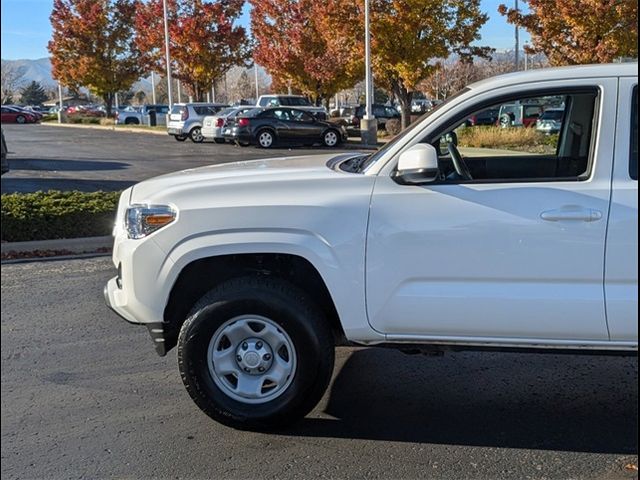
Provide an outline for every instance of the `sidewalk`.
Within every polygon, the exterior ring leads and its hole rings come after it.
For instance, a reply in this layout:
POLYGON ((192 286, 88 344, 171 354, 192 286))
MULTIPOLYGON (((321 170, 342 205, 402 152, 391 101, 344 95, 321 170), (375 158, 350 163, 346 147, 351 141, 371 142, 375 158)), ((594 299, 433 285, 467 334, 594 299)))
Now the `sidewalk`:
POLYGON ((149 127, 142 126, 138 127, 124 126, 100 125, 94 124, 75 124, 65 123, 61 124, 54 122, 45 122, 40 124, 43 126, 48 126, 68 128, 95 129, 96 130, 105 130, 117 132, 143 133, 168 136, 165 129, 153 129, 149 127))
POLYGON ((0 244, 0 257, 3 263, 27 260, 31 261, 39 259, 56 257, 57 258, 72 258, 85 255, 106 255, 110 254, 113 244, 113 236, 109 236, 76 238, 20 242, 6 242, 0 244))

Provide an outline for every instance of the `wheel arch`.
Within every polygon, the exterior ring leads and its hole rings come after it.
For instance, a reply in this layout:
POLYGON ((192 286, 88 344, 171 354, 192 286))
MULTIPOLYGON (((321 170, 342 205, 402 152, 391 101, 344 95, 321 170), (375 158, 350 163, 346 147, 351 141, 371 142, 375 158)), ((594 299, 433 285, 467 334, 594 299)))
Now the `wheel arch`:
POLYGON ((262 276, 275 276, 291 282, 309 294, 322 310, 332 331, 336 345, 348 343, 346 338, 335 303, 323 278, 317 268, 307 259, 299 255, 284 253, 238 253, 204 257, 192 261, 180 271, 170 291, 163 315, 163 320, 165 327, 165 347, 167 351, 175 347, 180 329, 193 305, 206 293, 220 283, 233 278, 249 275, 262 276))

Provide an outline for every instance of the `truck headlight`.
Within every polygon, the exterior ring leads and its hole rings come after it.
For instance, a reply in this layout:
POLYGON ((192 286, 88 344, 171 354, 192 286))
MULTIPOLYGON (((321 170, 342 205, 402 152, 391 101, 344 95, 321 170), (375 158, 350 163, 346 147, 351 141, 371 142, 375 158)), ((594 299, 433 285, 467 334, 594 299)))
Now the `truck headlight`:
POLYGON ((127 209, 125 217, 125 228, 130 239, 138 239, 143 238, 155 231, 173 222, 176 217, 176 212, 172 207, 164 205, 132 205, 127 209))

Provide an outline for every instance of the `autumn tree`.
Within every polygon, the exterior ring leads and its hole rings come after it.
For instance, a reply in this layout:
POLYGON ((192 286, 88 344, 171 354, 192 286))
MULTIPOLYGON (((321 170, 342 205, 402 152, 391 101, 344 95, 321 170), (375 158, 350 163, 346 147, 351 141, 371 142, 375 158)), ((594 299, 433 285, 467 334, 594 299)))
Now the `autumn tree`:
POLYGON ((140 57, 134 41, 135 33, 133 21, 138 0, 54 0, 52 13, 50 18, 53 29, 53 34, 48 46, 51 57, 53 78, 75 90, 84 86, 103 99, 106 105, 107 115, 111 115, 115 92, 128 90, 141 74, 140 57))
POLYGON ((26 86, 21 89, 21 93, 20 102, 24 105, 39 105, 48 100, 48 96, 45 90, 39 82, 33 81, 26 86))
POLYGON ((354 83, 363 76, 362 39, 362 14, 359 0, 248 0, 252 6, 251 17, 251 29, 256 42, 253 59, 265 69, 272 78, 274 88, 285 89, 289 87, 308 96, 317 103, 354 83))
POLYGON ((507 17, 509 22, 524 28, 530 33, 532 44, 529 51, 545 53, 552 65, 565 65, 595 63, 608 63, 619 57, 638 57, 638 28, 637 24, 638 0, 525 0, 528 4, 529 14, 500 5, 499 12, 507 17))
POLYGON ((488 55, 491 50, 486 47, 473 46, 474 42, 480 39, 480 29, 488 19, 487 15, 480 11, 480 0, 372 0, 371 25, 373 65, 376 84, 392 92, 402 107, 402 125, 404 129, 410 124, 411 101, 420 81, 432 74, 437 68, 436 60, 456 55, 465 63, 475 56, 483 57, 488 55))
MULTIPOLYGON (((241 14, 244 0, 217 0, 208 2, 203 0, 167 0, 169 25, 170 51, 173 78, 179 79, 189 94, 197 100, 203 100, 212 87, 231 67, 245 63, 251 55, 250 42, 243 27, 234 24, 241 14)), ((138 32, 137 45, 145 55, 145 64, 150 71, 162 72, 165 68, 165 46, 162 0, 150 0, 139 5, 135 21, 138 32)))

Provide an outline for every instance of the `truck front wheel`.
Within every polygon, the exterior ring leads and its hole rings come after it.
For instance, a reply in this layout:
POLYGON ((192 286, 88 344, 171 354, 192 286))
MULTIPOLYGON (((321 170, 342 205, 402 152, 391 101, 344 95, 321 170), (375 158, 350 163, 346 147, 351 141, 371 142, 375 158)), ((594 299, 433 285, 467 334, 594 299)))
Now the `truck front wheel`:
POLYGON ((252 276, 229 280, 216 287, 199 300, 181 329, 178 341, 178 358, 181 375, 187 391, 202 411, 221 423, 239 429, 262 430, 283 427, 303 417, 317 404, 329 384, 334 364, 334 348, 331 332, 320 310, 304 291, 286 281, 273 277, 252 276))

